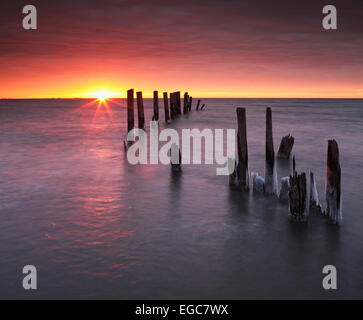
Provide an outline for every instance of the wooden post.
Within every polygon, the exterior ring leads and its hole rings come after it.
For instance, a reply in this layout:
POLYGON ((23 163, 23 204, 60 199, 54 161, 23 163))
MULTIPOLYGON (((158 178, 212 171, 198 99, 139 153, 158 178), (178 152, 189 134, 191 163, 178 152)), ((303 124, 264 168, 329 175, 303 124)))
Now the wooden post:
POLYGON ((180 172, 181 170, 182 157, 181 156, 180 150, 177 144, 176 143, 172 143, 170 151, 171 151, 171 159, 170 157, 171 163, 171 168, 173 172, 180 172))
POLYGON ((248 161, 248 155, 247 140, 246 117, 246 112, 245 108, 237 108, 236 111, 237 115, 238 127, 237 139, 238 147, 238 159, 237 172, 238 182, 241 187, 247 190, 249 189, 249 184, 248 161))
POLYGON ((154 91, 153 98, 153 102, 154 112, 153 119, 154 121, 158 121, 159 120, 159 116, 158 99, 158 91, 154 91))
POLYGON ((168 98, 168 93, 166 92, 163 93, 164 105, 165 121, 167 124, 170 119, 169 111, 168 98))
POLYGON ((170 94, 170 106, 171 116, 171 120, 174 120, 175 119, 177 114, 176 107, 176 96, 175 92, 171 93, 170 94))
POLYGON ((309 192, 310 190, 309 201, 309 211, 310 213, 321 214, 323 213, 321 205, 319 203, 318 194, 315 181, 313 172, 310 172, 310 185, 309 192))
POLYGON ((283 158, 287 159, 290 157, 291 151, 293 147, 294 143, 294 137, 289 134, 289 135, 283 137, 281 141, 277 156, 281 158, 283 158))
POLYGON ((133 129, 134 129, 134 91, 135 90, 131 89, 127 91, 127 130, 128 132, 133 129))
POLYGON ((198 100, 196 108, 197 112, 198 110, 199 112, 200 100, 198 100))
POLYGON ((144 129, 145 125, 144 114, 144 108, 143 101, 142 92, 137 92, 137 99, 138 117, 138 126, 140 129, 144 129))
POLYGON ((170 92, 170 120, 174 120, 174 92, 170 92))
POLYGON ((176 92, 175 95, 176 102, 176 106, 177 114, 180 115, 181 115, 181 105, 180 92, 176 92))
POLYGON ((188 103, 189 108, 189 112, 193 111, 192 110, 192 96, 190 96, 189 101, 189 105, 188 103))
POLYGON ((200 110, 203 110, 205 106, 205 104, 202 105, 200 110))
POLYGON ((186 91, 184 95, 183 106, 183 114, 184 114, 188 113, 189 109, 188 110, 189 96, 187 92, 186 91))
POLYGON ((275 156, 273 143, 272 124, 272 117, 271 108, 266 108, 266 134, 265 157, 265 188, 266 194, 277 194, 277 180, 275 165, 275 156))
POLYGON ((327 166, 326 187, 326 201, 327 203, 326 214, 334 223, 338 223, 342 220, 341 183, 341 169, 339 159, 339 150, 337 142, 334 140, 328 140, 327 166))
POLYGON ((293 164, 292 175, 295 175, 296 171, 296 167, 295 154, 293 157, 293 164))
POLYGON ((306 177, 304 171, 303 173, 290 176, 289 201, 289 210, 292 217, 298 221, 306 221, 308 216, 307 207, 307 196, 306 177))

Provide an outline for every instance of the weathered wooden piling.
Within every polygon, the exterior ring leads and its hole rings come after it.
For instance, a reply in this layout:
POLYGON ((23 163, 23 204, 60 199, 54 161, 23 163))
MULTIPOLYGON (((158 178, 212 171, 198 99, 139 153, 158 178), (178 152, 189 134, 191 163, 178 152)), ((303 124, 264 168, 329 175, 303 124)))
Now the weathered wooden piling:
POLYGON ((138 126, 140 129, 144 129, 145 125, 144 112, 144 108, 143 101, 142 92, 137 92, 137 100, 138 118, 138 126))
POLYGON ((266 133, 265 156, 265 190, 266 194, 270 195, 278 193, 277 188, 277 178, 275 164, 275 156, 273 143, 272 124, 272 115, 271 108, 268 107, 266 110, 266 133))
POLYGON ((290 157, 291 151, 293 147, 294 143, 294 137, 289 134, 289 135, 282 137, 282 138, 278 151, 277 156, 281 158, 287 159, 290 157))
POLYGON ((238 182, 239 186, 247 190, 249 189, 249 184, 248 161, 248 156, 247 137, 246 116, 246 112, 245 108, 238 107, 236 110, 237 115, 238 127, 237 137, 238 157, 237 174, 238 182))
POLYGON ((180 115, 181 115, 181 103, 180 92, 175 92, 176 108, 177 114, 180 115))
POLYGON ((154 110, 153 119, 154 121, 158 121, 159 119, 159 115, 158 98, 158 91, 154 91, 153 96, 153 112, 154 110))
POLYGON ((188 109, 189 107, 189 112, 193 111, 192 110, 192 98, 193 100, 192 96, 190 96, 189 100, 188 109))
POLYGON ((165 122, 168 123, 170 119, 169 110, 168 97, 168 93, 166 92, 163 93, 164 106, 165 122))
POLYGON ((180 92, 174 92, 170 94, 170 101, 171 115, 171 119, 174 120, 177 116, 181 114, 181 107, 180 96, 180 92))
POLYGON ((296 172, 296 165, 295 154, 293 157, 293 163, 292 174, 293 176, 296 172))
POLYGON ((307 205, 307 196, 306 177, 304 172, 300 173, 302 174, 297 174, 291 175, 289 180, 290 184, 289 193, 289 210, 291 217, 298 221, 306 221, 308 216, 307 205))
POLYGON ((131 89, 127 91, 127 131, 130 132, 130 130, 134 129, 134 91, 135 90, 131 89))
POLYGON ((176 116, 175 107, 175 93, 170 93, 170 116, 171 120, 174 120, 176 116))
POLYGON ((205 104, 203 104, 200 109, 201 110, 203 110, 205 106, 205 104))
POLYGON ((189 106, 188 108, 189 100, 189 96, 187 92, 186 91, 184 95, 183 106, 183 114, 185 114, 189 112, 189 106))
POLYGON ((337 142, 334 140, 329 140, 328 143, 327 164, 326 187, 326 203, 327 201, 326 215, 335 223, 339 223, 342 219, 342 211, 341 188, 341 170, 339 158, 339 150, 337 142))
POLYGON ((176 143, 172 143, 170 151, 171 151, 171 159, 170 157, 171 164, 171 168, 173 172, 179 172, 181 171, 181 167, 182 159, 180 150, 177 144, 176 143))
POLYGON ((322 206, 319 203, 318 194, 315 181, 313 172, 310 172, 310 179, 309 198, 309 211, 310 213, 319 214, 323 214, 322 206))
POLYGON ((202 101, 198 100, 197 103, 196 110, 199 111, 200 102, 202 101))

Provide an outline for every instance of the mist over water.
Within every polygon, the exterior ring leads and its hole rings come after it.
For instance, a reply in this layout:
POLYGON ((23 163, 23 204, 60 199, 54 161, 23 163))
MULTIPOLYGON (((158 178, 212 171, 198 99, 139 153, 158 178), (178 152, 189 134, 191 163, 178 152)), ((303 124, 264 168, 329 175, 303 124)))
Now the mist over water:
MULTIPOLYGON (((229 189, 227 176, 216 176, 216 165, 184 165, 182 175, 172 176, 169 165, 129 165, 122 147, 126 133, 126 101, 115 99, 98 108, 91 100, 69 100, 0 100, 0 298, 59 298, 188 299, 301 298, 363 298, 363 228, 362 167, 363 100, 281 99, 203 99, 206 109, 182 117, 167 126, 179 130, 186 128, 237 129, 236 107, 246 107, 249 169, 264 174, 265 130, 265 109, 272 106, 274 145, 276 153, 282 136, 291 133, 295 138, 294 152, 298 171, 314 171, 320 200, 325 209, 325 185, 327 140, 334 138, 339 143, 342 175, 343 221, 339 228, 323 217, 311 215, 307 224, 295 223, 288 218, 288 207, 270 198, 260 198, 229 189), (29 292, 22 288, 22 267, 28 264, 36 265, 38 272, 38 290, 29 292), (338 272, 338 290, 325 291, 322 286, 322 268, 328 264, 336 265, 338 272)), ((276 160, 279 180, 291 172, 291 160, 276 160)), ((145 99, 147 126, 152 116, 152 100, 145 99)), ((165 128, 163 106, 160 99, 160 129, 165 128)))

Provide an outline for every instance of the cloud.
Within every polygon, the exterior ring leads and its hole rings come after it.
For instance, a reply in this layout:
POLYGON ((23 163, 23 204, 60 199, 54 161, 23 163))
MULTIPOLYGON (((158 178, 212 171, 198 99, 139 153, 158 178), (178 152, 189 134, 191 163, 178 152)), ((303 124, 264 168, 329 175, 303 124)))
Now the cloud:
POLYGON ((299 72, 301 77, 321 80, 324 74, 329 82, 334 77, 341 81, 349 75, 349 81, 358 81, 363 70, 363 5, 362 1, 329 1, 338 7, 338 31, 323 31, 321 24, 324 1, 313 0, 301 1, 287 1, 283 0, 267 1, 255 0, 205 1, 191 0, 179 1, 171 0, 125 1, 65 0, 60 2, 36 0, 32 2, 38 9, 38 31, 26 31, 21 28, 21 10, 26 1, 3 1, 0 5, 1 18, 0 27, 0 66, 6 69, 20 63, 25 65, 50 66, 55 63, 72 64, 86 62, 92 64, 89 68, 97 68, 95 64, 103 65, 104 68, 137 69, 136 65, 153 71, 165 69, 178 71, 187 70, 199 75, 211 72, 216 76, 223 72, 237 78, 243 74, 248 77, 263 76, 296 77, 299 72))

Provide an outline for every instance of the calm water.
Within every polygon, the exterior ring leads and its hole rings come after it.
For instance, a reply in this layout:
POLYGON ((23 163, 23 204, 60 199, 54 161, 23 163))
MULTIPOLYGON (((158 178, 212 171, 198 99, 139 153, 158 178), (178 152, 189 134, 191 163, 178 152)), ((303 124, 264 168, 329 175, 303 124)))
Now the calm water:
MULTIPOLYGON (((264 172, 265 107, 272 106, 275 151, 282 136, 291 133, 296 138, 294 149, 298 170, 313 170, 316 176, 320 199, 325 207, 324 193, 327 140, 333 138, 338 141, 341 154, 343 206, 343 224, 339 227, 332 225, 323 217, 311 216, 307 225, 289 221, 287 207, 271 199, 259 198, 229 190, 227 177, 215 175, 215 165, 184 166, 182 177, 172 177, 169 166, 159 165, 133 166, 127 163, 122 143, 125 133, 125 100, 116 100, 107 107, 99 108, 89 100, 0 100, 0 298, 119 298, 123 299, 220 298, 363 298, 363 226, 362 167, 363 100, 315 100, 205 99, 206 110, 182 117, 169 126, 173 128, 236 128, 235 106, 247 107, 249 162, 250 171, 264 172), (22 267, 28 264, 36 265, 38 272, 38 291, 27 292, 22 289, 22 267), (322 267, 331 263, 338 268, 338 291, 325 291, 322 287, 322 267)), ((278 161, 278 176, 285 176, 292 170, 290 161, 278 161)), ((151 100, 146 100, 147 122, 151 117, 151 100)))

